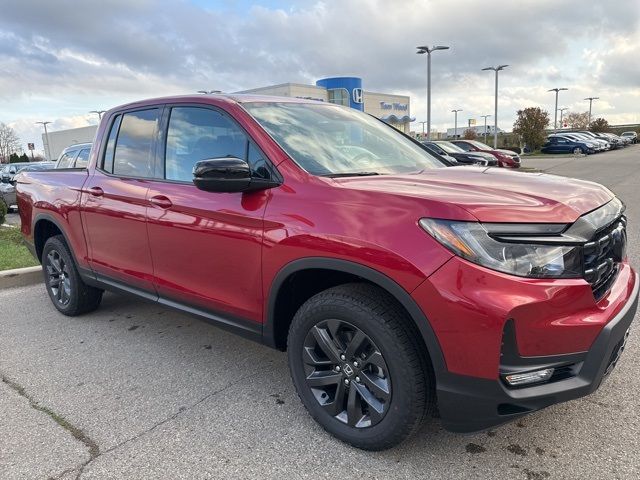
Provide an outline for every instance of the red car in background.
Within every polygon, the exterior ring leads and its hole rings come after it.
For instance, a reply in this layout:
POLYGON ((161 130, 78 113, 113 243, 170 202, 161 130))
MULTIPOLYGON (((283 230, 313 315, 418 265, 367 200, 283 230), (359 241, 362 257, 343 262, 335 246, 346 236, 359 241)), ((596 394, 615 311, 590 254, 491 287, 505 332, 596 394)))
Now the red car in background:
POLYGON ((498 164, 500 167, 515 168, 519 168, 521 164, 521 160, 518 154, 512 151, 503 149, 494 149, 481 142, 472 140, 454 140, 451 142, 468 152, 485 152, 494 155, 498 160, 498 164))

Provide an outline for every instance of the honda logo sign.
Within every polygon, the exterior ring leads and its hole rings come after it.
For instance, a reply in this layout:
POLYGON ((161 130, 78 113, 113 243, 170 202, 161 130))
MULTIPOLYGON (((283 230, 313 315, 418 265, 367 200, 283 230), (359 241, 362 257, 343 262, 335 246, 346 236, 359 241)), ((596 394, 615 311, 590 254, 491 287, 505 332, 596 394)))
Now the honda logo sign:
POLYGON ((352 92, 352 98, 354 103, 361 104, 363 103, 363 92, 362 88, 354 88, 352 92))

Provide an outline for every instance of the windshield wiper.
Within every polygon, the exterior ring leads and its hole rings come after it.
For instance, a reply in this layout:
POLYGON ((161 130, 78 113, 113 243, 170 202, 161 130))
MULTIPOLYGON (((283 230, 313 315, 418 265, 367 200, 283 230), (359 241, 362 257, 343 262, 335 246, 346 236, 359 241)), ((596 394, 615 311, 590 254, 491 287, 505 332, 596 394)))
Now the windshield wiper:
POLYGON ((320 175, 321 176, 331 178, 347 177, 354 176, 372 176, 379 175, 381 174, 377 172, 364 171, 360 172, 337 173, 336 173, 320 175))

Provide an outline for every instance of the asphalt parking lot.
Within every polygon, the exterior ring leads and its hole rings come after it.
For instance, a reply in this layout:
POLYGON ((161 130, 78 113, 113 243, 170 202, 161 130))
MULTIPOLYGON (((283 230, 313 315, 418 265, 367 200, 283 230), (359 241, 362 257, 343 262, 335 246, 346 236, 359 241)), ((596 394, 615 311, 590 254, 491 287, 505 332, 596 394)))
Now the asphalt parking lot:
MULTIPOLYGON (((640 479, 640 328, 634 328, 621 362, 599 391, 586 398, 552 407, 491 431, 466 436, 444 432, 435 418, 415 438, 393 450, 375 453, 356 450, 327 435, 305 412, 290 383, 285 355, 161 307, 106 293, 101 309, 80 319, 60 316, 51 305, 42 285, 0 291, 0 479, 76 478, 89 479, 347 478, 507 478, 530 480, 564 478, 640 479)), ((587 157, 524 159, 524 166, 599 182, 614 190, 627 204, 629 220, 629 255, 633 264, 640 267, 640 145, 587 157)))

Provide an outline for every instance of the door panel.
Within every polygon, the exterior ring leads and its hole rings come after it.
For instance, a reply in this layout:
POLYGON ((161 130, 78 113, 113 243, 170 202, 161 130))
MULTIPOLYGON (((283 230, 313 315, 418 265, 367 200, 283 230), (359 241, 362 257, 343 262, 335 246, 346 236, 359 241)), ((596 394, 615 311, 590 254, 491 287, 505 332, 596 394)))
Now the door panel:
POLYGON ((224 194, 200 191, 193 185, 157 182, 151 184, 147 197, 166 198, 172 204, 166 207, 153 205, 148 208, 148 229, 157 291, 160 296, 206 309, 226 313, 258 322, 262 321, 261 263, 263 219, 268 193, 264 192, 224 194))
POLYGON ((144 290, 154 291, 152 262, 149 249, 146 217, 148 204, 146 199, 148 188, 147 180, 125 179, 110 176, 98 171, 86 182, 82 196, 83 220, 89 242, 89 255, 91 265, 95 272, 144 290), (103 194, 99 196, 89 193, 94 188, 102 189, 103 194))

